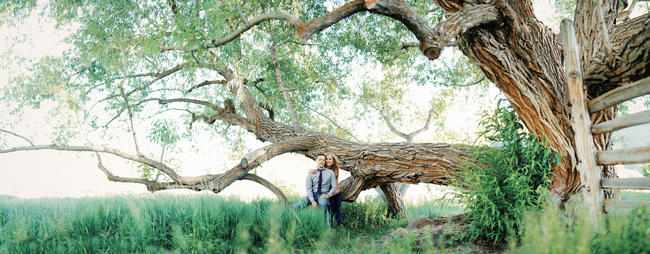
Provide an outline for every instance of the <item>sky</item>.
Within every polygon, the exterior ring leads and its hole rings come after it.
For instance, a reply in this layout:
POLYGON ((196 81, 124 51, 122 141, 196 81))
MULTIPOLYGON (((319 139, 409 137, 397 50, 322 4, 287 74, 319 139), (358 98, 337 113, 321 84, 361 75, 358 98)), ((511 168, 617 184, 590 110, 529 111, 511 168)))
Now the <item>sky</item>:
MULTIPOLYGON (((102 196, 119 194, 123 195, 144 194, 148 193, 143 185, 110 182, 97 167, 97 161, 91 153, 82 153, 51 151, 31 151, 6 154, 0 154, 0 196, 13 196, 23 198, 102 196)), ((0 27, 0 34, 25 34, 27 40, 16 48, 14 52, 30 60, 24 66, 32 63, 45 55, 57 56, 67 48, 64 42, 65 34, 57 31, 43 19, 33 16, 27 18, 23 24, 15 28, 0 27)), ((314 162, 304 156, 293 154, 285 154, 267 162, 256 170, 257 174, 276 184, 296 193, 304 193, 303 181, 308 168, 313 168, 314 162)), ((443 116, 447 127, 463 133, 473 133, 481 109, 459 99, 443 116)), ((225 151, 209 154, 203 153, 198 149, 183 160, 184 175, 200 175, 211 169, 223 169, 232 166, 232 159, 224 159, 225 151)), ((219 196, 237 196, 245 200, 263 197, 274 198, 273 194, 263 187, 251 182, 239 181, 222 192, 219 196)), ((39 137, 39 133, 50 132, 42 129, 50 121, 43 110, 26 110, 26 122, 17 124, 22 132, 31 133, 39 137)), ((425 197, 440 196, 449 189, 428 185, 420 185, 410 189, 407 198, 413 202, 425 197)), ((542 21, 556 30, 560 22, 553 17, 552 1, 535 1, 535 10, 542 21)), ((6 86, 12 73, 20 72, 23 67, 9 63, 0 67, 0 87, 6 86)), ((130 165, 119 160, 107 158, 107 164, 116 169, 129 171, 130 165)), ((6 139, 10 145, 26 145, 22 140, 5 135, 0 137, 6 139)), ((499 93, 494 87, 483 100, 496 102, 499 93)), ((0 107, 0 119, 9 119, 6 107, 0 107)), ((130 147, 130 139, 121 140, 117 139, 118 146, 130 147)), ((8 49, 10 41, 5 37, 0 43, 0 48, 8 49)), ((214 146, 214 143, 204 142, 197 145, 201 147, 214 146)), ((194 191, 171 191, 175 194, 190 194, 194 191)), ((374 191, 368 191, 361 198, 374 196, 374 191)), ((428 98, 418 98, 415 100, 428 101, 428 98)), ((42 107, 47 110, 48 105, 42 107)), ((398 137, 394 141, 400 141, 398 137)))

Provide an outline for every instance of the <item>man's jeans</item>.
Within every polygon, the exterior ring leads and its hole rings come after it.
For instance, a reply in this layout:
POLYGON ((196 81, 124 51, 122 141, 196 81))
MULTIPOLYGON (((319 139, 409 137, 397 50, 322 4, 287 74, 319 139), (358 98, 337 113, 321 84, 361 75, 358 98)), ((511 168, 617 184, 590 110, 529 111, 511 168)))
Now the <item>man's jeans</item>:
MULTIPOLYGON (((317 197, 319 198, 315 199, 318 203, 318 207, 323 210, 327 213, 328 211, 329 200, 330 199, 319 196, 317 197)), ((304 208, 306 206, 310 206, 311 202, 308 197, 304 197, 304 198, 294 205, 293 209, 296 210, 304 208)), ((314 196, 317 196, 317 193, 314 193, 314 196)))

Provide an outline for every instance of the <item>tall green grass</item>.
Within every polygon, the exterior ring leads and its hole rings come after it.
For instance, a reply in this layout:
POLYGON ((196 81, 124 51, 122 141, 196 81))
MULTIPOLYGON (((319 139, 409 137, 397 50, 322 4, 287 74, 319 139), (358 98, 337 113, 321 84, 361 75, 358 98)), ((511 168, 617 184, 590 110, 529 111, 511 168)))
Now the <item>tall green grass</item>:
MULTIPOLYGON (((225 199, 212 195, 177 196, 171 195, 145 195, 147 196, 67 199, 63 198, 52 198, 27 200, 19 199, 2 199, 0 203, 0 253, 311 253, 315 252, 354 253, 386 253, 388 249, 374 244, 375 240, 395 229, 406 225, 407 219, 395 220, 386 217, 387 205, 369 200, 343 204, 344 222, 343 226, 329 226, 323 213, 318 209, 304 209, 296 212, 276 202, 268 200, 259 200, 248 203, 235 199, 225 199)), ((406 206, 410 210, 425 210, 421 207, 406 206)))
MULTIPOLYGON (((571 216, 567 216, 555 206, 553 202, 548 201, 544 209, 530 212, 526 215, 521 230, 521 239, 519 243, 513 236, 510 240, 510 252, 515 253, 538 254, 553 253, 614 253, 619 254, 630 253, 650 253, 650 212, 644 207, 638 207, 626 213, 607 214, 601 222, 599 232, 595 232, 586 214, 579 214, 571 216)), ((584 211, 586 209, 578 209, 584 211)))
POLYGON ((63 199, 13 200, 0 203, 0 253, 94 253, 99 252, 122 253, 151 253, 177 251, 184 253, 204 253, 263 252, 271 239, 298 250, 311 246, 329 228, 322 213, 318 210, 308 209, 296 213, 268 200, 263 200, 247 203, 232 199, 228 200, 210 196, 157 196, 153 197, 130 197, 63 199))

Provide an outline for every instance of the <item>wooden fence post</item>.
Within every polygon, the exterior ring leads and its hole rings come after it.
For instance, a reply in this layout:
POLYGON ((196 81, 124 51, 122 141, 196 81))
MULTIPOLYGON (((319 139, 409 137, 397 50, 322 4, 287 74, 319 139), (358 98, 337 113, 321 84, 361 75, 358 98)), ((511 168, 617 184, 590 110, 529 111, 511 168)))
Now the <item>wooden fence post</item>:
POLYGON ((580 179, 583 186, 583 199, 589 213, 594 230, 598 231, 600 218, 602 210, 602 192, 600 186, 600 178, 601 174, 600 169, 596 163, 595 147, 593 141, 590 118, 587 105, 587 99, 584 92, 583 81, 579 56, 579 47, 576 40, 573 24, 569 19, 563 19, 561 23, 561 37, 563 45, 565 78, 568 85, 568 89, 569 101, 571 105, 571 125, 575 133, 576 149, 576 153, 578 161, 577 169, 580 174, 580 179))

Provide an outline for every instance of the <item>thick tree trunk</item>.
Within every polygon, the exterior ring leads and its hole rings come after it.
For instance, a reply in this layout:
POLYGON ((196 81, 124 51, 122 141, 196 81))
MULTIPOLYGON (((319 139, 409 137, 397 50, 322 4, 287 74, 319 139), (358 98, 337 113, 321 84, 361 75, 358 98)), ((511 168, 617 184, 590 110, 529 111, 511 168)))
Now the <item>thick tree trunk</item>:
POLYGON ((389 204, 388 217, 397 217, 406 218, 407 216, 406 212, 400 191, 395 183, 391 183, 389 184, 385 183, 380 185, 381 190, 385 193, 386 200, 389 204))
MULTIPOLYGON (((570 114, 565 81, 562 66, 562 48, 555 34, 543 25, 534 15, 530 1, 506 1, 512 12, 504 11, 504 24, 496 24, 484 25, 464 33, 457 37, 459 48, 471 61, 484 71, 486 75, 505 95, 528 129, 542 138, 550 141, 553 150, 565 154, 560 164, 553 169, 554 175, 552 190, 556 202, 561 203, 581 188, 578 173, 575 169, 577 160, 574 150, 574 136, 569 124, 570 114)), ((587 68, 587 77, 592 77, 591 83, 587 83, 589 95, 595 96, 622 83, 614 83, 606 88, 594 81, 599 74, 594 68, 588 67, 598 63, 594 56, 602 55, 604 41, 600 33, 598 19, 594 13, 595 0, 579 1, 576 13, 578 40, 582 50, 582 66, 587 68)), ((615 80, 632 80, 647 76, 648 62, 648 54, 644 53, 650 46, 646 45, 648 40, 637 41, 629 36, 647 37, 647 33, 624 32, 628 35, 625 39, 620 39, 622 30, 611 36, 613 52, 633 56, 630 62, 639 66, 627 66, 628 61, 619 61, 617 74, 624 73, 615 80), (634 45, 636 49, 630 49, 629 45, 634 45), (645 71, 634 71, 640 68, 645 71)), ((606 26, 611 31, 615 30, 613 19, 616 15, 617 1, 605 1, 603 8, 605 14, 606 26)), ((612 149, 610 134, 594 135, 594 141, 598 150, 612 149)), ((600 123, 615 117, 616 109, 610 109, 592 115, 592 124, 600 123)), ((636 32, 643 31, 646 25, 636 19, 623 25, 636 32)), ((603 177, 616 177, 612 167, 604 167, 603 177)), ((449 6, 447 11, 454 11, 453 1, 445 1, 449 6)), ((643 22, 650 23, 646 14, 643 22)))
POLYGON ((569 194, 577 192, 579 185, 579 179, 575 170, 576 162, 573 137, 569 122, 569 107, 566 94, 566 84, 563 73, 562 64, 561 46, 555 34, 544 26, 533 16, 531 4, 520 4, 512 3, 519 22, 518 31, 509 31, 495 25, 481 27, 463 34, 458 39, 458 44, 461 51, 486 74, 487 78, 494 82, 507 98, 529 131, 549 140, 554 151, 561 152, 565 154, 559 165, 553 169, 554 177, 552 188, 555 200, 560 203, 567 199, 569 194))

